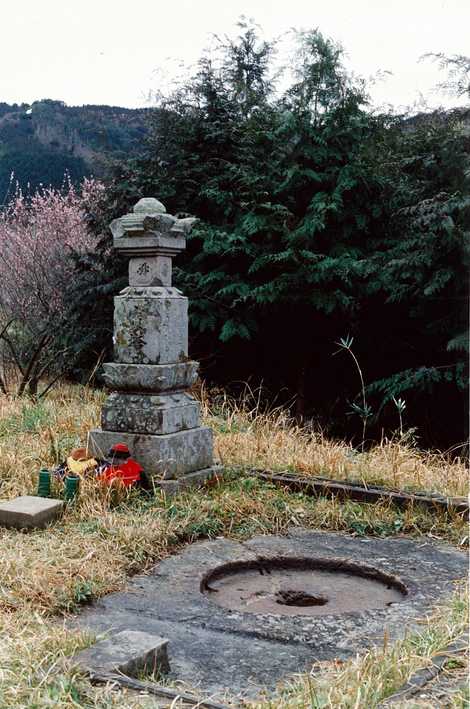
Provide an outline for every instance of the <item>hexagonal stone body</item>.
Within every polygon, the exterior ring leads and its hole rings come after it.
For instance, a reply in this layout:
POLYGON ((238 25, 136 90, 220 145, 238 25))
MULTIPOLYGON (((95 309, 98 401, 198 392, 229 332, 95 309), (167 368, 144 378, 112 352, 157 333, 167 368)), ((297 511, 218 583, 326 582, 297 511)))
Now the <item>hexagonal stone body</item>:
POLYGON ((111 447, 118 443, 123 443, 128 446, 132 456, 142 465, 146 473, 157 478, 170 479, 177 479, 190 472, 210 468, 213 464, 213 449, 212 430, 205 427, 199 427, 190 430, 162 435, 149 435, 133 433, 106 431, 97 429, 90 431, 87 448, 92 455, 100 457, 106 456, 111 447))
POLYGON ((103 378, 108 388, 123 391, 142 391, 157 392, 169 390, 176 390, 191 387, 197 379, 199 363, 195 361, 189 361, 184 363, 157 365, 107 363, 103 364, 103 378))
POLYGON ((198 427, 200 422, 200 407, 190 394, 184 393, 177 393, 161 395, 115 393, 109 396, 102 408, 101 423, 103 430, 131 432, 153 434, 166 434, 198 427))
POLYGON ((115 342, 114 346, 115 360, 120 363, 135 364, 161 364, 182 362, 187 358, 188 342, 188 318, 187 314, 188 302, 176 288, 128 288, 123 291, 121 295, 115 298, 114 320, 115 342))

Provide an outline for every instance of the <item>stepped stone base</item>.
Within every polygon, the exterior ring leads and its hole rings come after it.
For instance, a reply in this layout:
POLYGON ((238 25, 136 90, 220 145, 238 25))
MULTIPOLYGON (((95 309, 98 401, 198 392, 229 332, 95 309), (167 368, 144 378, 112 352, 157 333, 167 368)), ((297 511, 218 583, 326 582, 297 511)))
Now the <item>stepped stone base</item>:
POLYGON ((213 463, 213 437, 211 428, 200 427, 189 430, 163 435, 151 435, 136 433, 105 431, 100 429, 95 429, 89 432, 88 449, 94 457, 106 457, 110 448, 117 443, 123 443, 127 445, 132 455, 143 467, 146 473, 150 476, 164 480, 171 479, 178 479, 192 472, 211 468, 213 463))
POLYGON ((171 496, 179 493, 191 488, 200 487, 210 480, 222 475, 222 466, 213 466, 210 468, 196 471, 188 474, 176 480, 162 480, 157 483, 158 486, 166 495, 171 496))
POLYGON ((182 392, 163 394, 142 394, 120 393, 115 392, 110 395, 102 408, 101 423, 103 430, 110 431, 120 431, 134 433, 155 434, 158 430, 158 435, 173 433, 180 431, 197 428, 200 423, 200 405, 187 393, 182 392))

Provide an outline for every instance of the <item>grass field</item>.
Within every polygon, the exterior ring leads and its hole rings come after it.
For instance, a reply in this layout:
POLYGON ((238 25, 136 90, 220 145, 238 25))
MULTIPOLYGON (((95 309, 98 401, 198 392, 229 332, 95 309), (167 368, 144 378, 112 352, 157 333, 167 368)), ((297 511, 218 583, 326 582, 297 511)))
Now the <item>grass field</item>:
MULTIPOLYGON (((2 562, 0 573, 0 708, 39 707, 130 707, 154 706, 153 700, 107 687, 95 687, 71 669, 69 657, 77 649, 92 643, 92 637, 65 629, 59 618, 95 597, 122 588, 128 575, 144 569, 196 539, 222 534, 243 539, 255 533, 284 532, 291 524, 361 535, 421 535, 462 547, 467 541, 467 526, 460 517, 412 509, 401 511, 388 504, 371 505, 312 498, 284 491, 246 475, 249 467, 298 470, 308 474, 386 484, 390 486, 460 495, 466 492, 468 474, 465 463, 458 458, 420 452, 408 438, 385 441, 362 455, 346 444, 327 440, 323 435, 298 428, 281 409, 265 414, 258 407, 236 406, 222 395, 211 406, 204 395, 202 399, 205 421, 215 429, 217 454, 227 472, 225 479, 208 490, 184 494, 167 501, 161 494, 145 496, 135 490, 129 494, 102 488, 93 481, 83 482, 79 503, 47 529, 25 534, 1 528, 2 562)), ((457 587, 454 599, 436 612, 431 622, 424 621, 422 634, 371 652, 345 664, 330 663, 280 689, 279 697, 256 706, 271 707, 373 707, 400 686, 415 668, 425 665, 434 653, 462 634, 466 621, 466 592, 457 587)), ((38 404, 16 399, 0 399, 0 474, 2 499, 35 492, 38 468, 62 461, 73 447, 86 442, 87 432, 96 424, 104 393, 89 388, 63 385, 38 404)), ((464 695, 458 695, 452 706, 466 706, 464 695)))

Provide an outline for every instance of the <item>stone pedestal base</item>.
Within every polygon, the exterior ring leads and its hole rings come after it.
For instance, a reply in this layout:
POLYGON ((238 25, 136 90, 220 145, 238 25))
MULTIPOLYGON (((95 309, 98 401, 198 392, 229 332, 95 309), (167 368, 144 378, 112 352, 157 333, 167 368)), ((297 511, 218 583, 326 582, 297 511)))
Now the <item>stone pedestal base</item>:
POLYGON ((89 432, 88 449, 94 457, 106 457, 111 447, 119 442, 127 445, 132 455, 143 467, 146 473, 151 477, 163 480, 173 480, 181 478, 189 473, 212 468, 213 462, 213 437, 211 429, 204 427, 198 427, 193 429, 164 435, 151 435, 135 433, 106 431, 97 428, 89 432))
POLYGON ((222 473, 222 466, 213 466, 210 468, 196 471, 188 474, 178 479, 172 480, 161 480, 156 483, 159 488, 169 497, 189 489, 197 487, 201 487, 208 481, 221 475, 222 473))

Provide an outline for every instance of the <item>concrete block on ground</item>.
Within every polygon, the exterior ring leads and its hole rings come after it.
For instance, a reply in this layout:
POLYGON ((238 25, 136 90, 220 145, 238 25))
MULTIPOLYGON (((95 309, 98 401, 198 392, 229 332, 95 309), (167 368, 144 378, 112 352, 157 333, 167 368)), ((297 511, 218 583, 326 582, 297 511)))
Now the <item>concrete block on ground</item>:
POLYGON ((170 668, 167 649, 169 641, 165 638, 140 631, 124 630, 110 637, 98 642, 91 647, 78 653, 73 659, 74 664, 89 675, 108 673, 122 673, 132 677, 143 671, 148 673, 157 672, 164 674, 168 672, 170 668))
POLYGON ((112 392, 102 407, 101 422, 103 430, 150 434, 166 434, 196 428, 200 425, 200 405, 190 394, 183 392, 178 392, 162 394, 132 393, 124 393, 112 392))
POLYGON ((158 487, 169 496, 175 495, 188 489, 202 486, 210 480, 222 474, 222 466, 212 466, 211 468, 195 471, 183 476, 176 480, 162 480, 157 483, 158 487))
POLYGON ((63 501, 35 496, 21 496, 11 500, 0 502, 0 526, 15 528, 20 529, 42 528, 58 517, 62 510, 63 506, 63 501))

